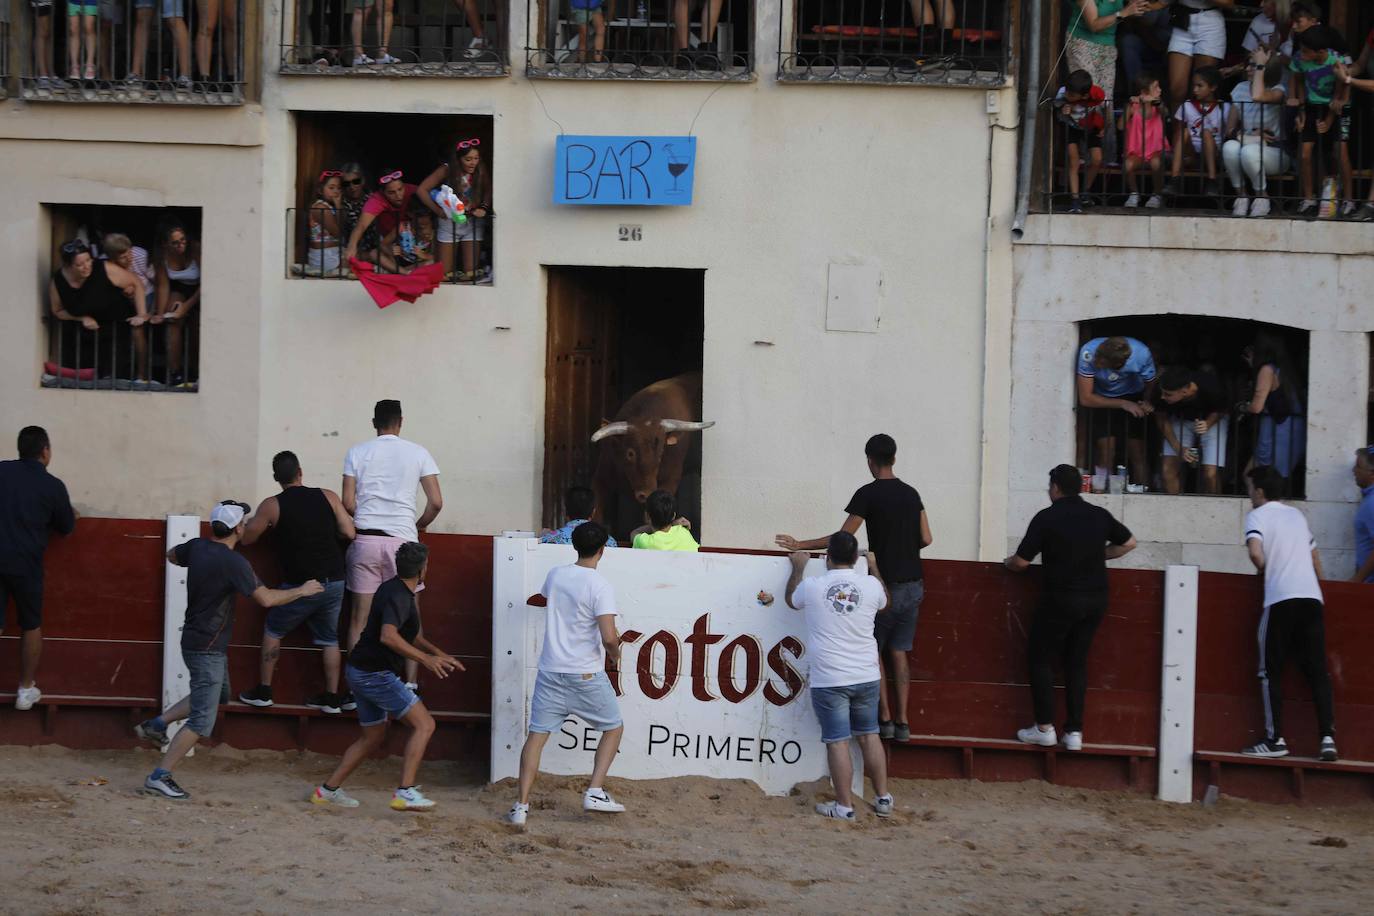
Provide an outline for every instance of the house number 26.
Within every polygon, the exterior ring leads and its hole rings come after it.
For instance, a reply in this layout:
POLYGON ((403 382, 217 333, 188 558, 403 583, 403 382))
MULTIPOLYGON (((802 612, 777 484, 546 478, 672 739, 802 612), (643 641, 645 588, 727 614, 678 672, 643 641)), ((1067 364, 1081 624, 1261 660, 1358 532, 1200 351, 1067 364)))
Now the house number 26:
POLYGON ((637 242, 642 240, 642 226, 639 224, 620 224, 618 236, 620 241, 625 242, 637 242))

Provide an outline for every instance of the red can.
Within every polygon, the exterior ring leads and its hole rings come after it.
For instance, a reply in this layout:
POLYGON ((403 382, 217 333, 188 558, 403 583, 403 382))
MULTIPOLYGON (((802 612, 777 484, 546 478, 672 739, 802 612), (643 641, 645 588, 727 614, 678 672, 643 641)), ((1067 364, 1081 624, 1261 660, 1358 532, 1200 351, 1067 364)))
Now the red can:
POLYGON ((1081 493, 1091 493, 1093 476, 1090 474, 1083 474, 1081 478, 1081 493))

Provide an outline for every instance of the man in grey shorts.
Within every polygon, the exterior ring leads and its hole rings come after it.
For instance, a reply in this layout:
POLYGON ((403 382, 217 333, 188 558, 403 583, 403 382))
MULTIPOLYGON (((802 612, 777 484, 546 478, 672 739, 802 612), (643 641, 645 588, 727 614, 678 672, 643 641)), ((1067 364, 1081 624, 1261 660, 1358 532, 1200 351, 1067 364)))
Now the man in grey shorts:
POLYGON ((617 613, 612 585, 596 570, 607 541, 607 530, 595 522, 586 522, 574 529, 571 541, 578 555, 577 563, 551 569, 540 592, 547 606, 547 625, 532 702, 528 737, 521 754, 518 800, 506 817, 506 822, 518 826, 526 824, 529 801, 543 749, 551 733, 559 729, 569 715, 575 715, 603 733, 595 752, 591 781, 583 797, 584 811, 617 813, 626 810, 604 791, 604 780, 618 750, 624 730, 618 702, 605 670, 607 658, 615 669, 620 664, 620 638, 614 621, 617 613))
MULTIPOLYGON (((896 455, 896 442, 887 434, 876 434, 864 445, 868 468, 873 480, 856 491, 845 509, 848 516, 840 530, 853 534, 866 523, 869 552, 880 557, 890 598, 887 611, 876 618, 874 633, 883 670, 879 695, 879 736, 907 742, 910 736, 908 709, 910 677, 908 655, 912 650, 918 614, 924 594, 923 575, 920 553, 933 540, 927 515, 919 493, 892 473, 896 455)), ((788 535, 777 535, 776 544, 786 551, 826 549, 829 536, 800 541, 788 535)))

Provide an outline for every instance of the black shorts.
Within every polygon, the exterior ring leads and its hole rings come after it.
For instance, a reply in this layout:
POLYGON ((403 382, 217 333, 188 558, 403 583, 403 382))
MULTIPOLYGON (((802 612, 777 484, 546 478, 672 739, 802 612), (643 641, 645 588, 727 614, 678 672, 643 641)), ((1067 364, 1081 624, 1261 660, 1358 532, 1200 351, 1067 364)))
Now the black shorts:
POLYGON ((1102 132, 1087 130, 1065 125, 1065 145, 1077 144, 1080 149, 1100 149, 1102 145, 1102 132))
MULTIPOLYGON (((1114 408, 1080 408, 1085 415, 1090 439, 1095 441, 1106 437, 1124 437, 1132 439, 1140 439, 1145 436, 1148 418, 1137 418, 1132 416, 1124 409, 1114 408)), ((1121 400, 1140 402, 1140 394, 1123 397, 1121 400)))
POLYGON ((16 608, 19 627, 22 632, 41 628, 42 612, 43 580, 41 576, 28 576, 0 573, 0 628, 2 628, 7 617, 9 604, 12 599, 16 608))
POLYGON ((1351 130, 1351 104, 1346 104, 1342 109, 1331 129, 1324 135, 1317 133, 1317 123, 1332 112, 1329 105, 1307 103, 1304 107, 1304 120, 1301 136, 1302 143, 1317 143, 1330 144, 1349 141, 1351 130))

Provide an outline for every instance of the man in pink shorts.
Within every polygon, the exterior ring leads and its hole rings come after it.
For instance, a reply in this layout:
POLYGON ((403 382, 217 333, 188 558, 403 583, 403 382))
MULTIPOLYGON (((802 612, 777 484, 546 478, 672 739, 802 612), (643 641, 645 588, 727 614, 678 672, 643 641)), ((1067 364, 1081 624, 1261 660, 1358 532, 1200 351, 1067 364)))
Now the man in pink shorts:
MULTIPOLYGON (((437 465, 426 448, 399 437, 403 419, 400 401, 383 399, 375 404, 373 423, 378 437, 350 448, 345 459, 341 492, 344 506, 353 516, 357 535, 346 555, 346 585, 352 596, 347 647, 351 651, 358 640, 369 615, 374 595, 382 583, 396 577, 395 554, 400 545, 418 540, 418 533, 426 528, 440 512, 442 504, 437 465), (422 488, 427 504, 416 520, 416 493, 422 488)), ((407 662, 406 680, 413 690, 416 678, 416 664, 407 662)), ((343 697, 343 709, 355 709, 351 695, 343 697)))

